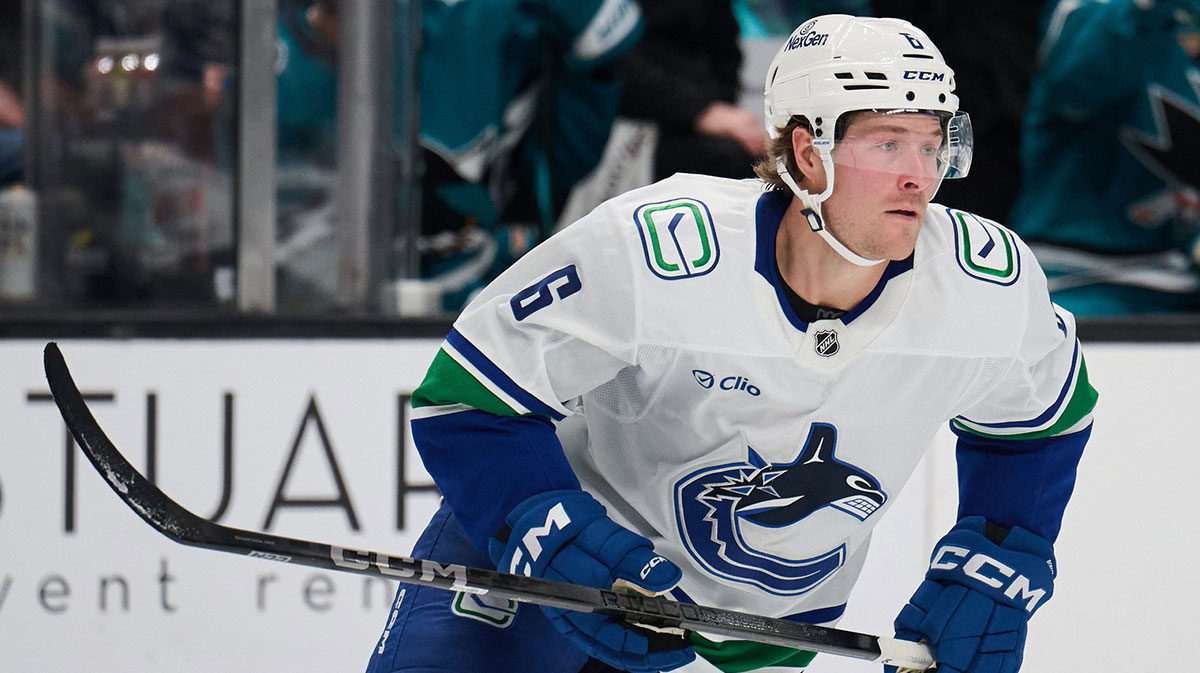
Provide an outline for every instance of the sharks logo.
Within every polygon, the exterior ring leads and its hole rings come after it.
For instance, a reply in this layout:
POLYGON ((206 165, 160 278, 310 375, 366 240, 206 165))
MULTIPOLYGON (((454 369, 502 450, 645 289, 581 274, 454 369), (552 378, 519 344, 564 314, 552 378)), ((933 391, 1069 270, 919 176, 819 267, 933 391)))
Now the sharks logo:
POLYGON ((860 469, 835 458, 836 427, 823 423, 814 423, 799 456, 787 464, 770 464, 749 447, 747 461, 706 468, 690 474, 675 485, 676 514, 682 540, 689 553, 707 570, 726 579, 751 584, 776 595, 801 595, 813 589, 844 565, 846 553, 844 544, 817 557, 798 559, 786 558, 752 548, 744 534, 752 528, 783 528, 798 523, 819 510, 830 507, 863 522, 888 500, 877 479, 860 469))
MULTIPOLYGON (((1148 92, 1154 119, 1154 136, 1129 128, 1122 129, 1121 138, 1130 151, 1152 172, 1159 176, 1172 189, 1185 189, 1200 190, 1200 167, 1195 160, 1196 153, 1200 146, 1200 108, 1183 97, 1159 86, 1150 86, 1148 92)), ((1189 71, 1188 76, 1196 95, 1200 98, 1200 75, 1189 71)))

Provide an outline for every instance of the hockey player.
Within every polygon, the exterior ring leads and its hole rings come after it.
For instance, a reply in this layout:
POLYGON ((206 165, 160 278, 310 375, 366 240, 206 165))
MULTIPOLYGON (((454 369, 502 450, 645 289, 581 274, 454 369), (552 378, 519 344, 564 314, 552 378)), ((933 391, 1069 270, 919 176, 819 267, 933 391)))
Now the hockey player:
MULTIPOLYGON (((930 202, 942 178, 966 174, 971 152, 970 126, 953 92, 953 75, 928 37, 906 21, 826 15, 798 27, 774 58, 765 83, 767 122, 775 137, 760 181, 679 175, 611 200, 529 253, 488 287, 458 318, 414 397, 414 439, 445 500, 415 547, 416 556, 607 588, 619 583, 682 600, 824 625, 839 619, 864 560, 872 528, 889 507, 942 423, 957 433, 961 493, 958 523, 934 548, 928 575, 895 622, 899 637, 930 642, 942 671, 1012 673, 1020 667, 1027 621, 1052 595, 1055 570, 1053 546, 1090 426, 1094 401, 1071 315, 1050 303, 1041 271, 1022 241, 998 224, 930 202)), ((368 671, 509 672, 798 670, 813 653, 734 640, 672 636, 590 615, 407 586, 400 591, 368 671)))

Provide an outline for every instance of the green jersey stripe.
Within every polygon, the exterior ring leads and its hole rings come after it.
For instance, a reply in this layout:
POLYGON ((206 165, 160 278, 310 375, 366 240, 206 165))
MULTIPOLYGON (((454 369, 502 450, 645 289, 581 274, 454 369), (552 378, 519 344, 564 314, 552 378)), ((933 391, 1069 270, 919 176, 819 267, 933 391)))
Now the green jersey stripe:
POLYGON ((503 416, 518 416, 522 414, 500 398, 479 381, 465 368, 442 348, 436 355, 424 379, 412 395, 411 402, 414 409, 429 406, 465 405, 476 409, 503 416))
POLYGON ((690 639, 697 654, 724 673, 741 673, 771 667, 785 667, 801 669, 807 666, 816 656, 815 652, 790 648, 782 646, 739 640, 713 641, 696 632, 690 632, 690 639))
POLYGON ((1098 399, 1098 393, 1090 384, 1085 360, 1080 354, 1080 365, 1072 395, 1062 412, 1054 423, 1045 429, 1026 433, 1012 434, 996 434, 982 432, 955 419, 951 421, 955 428, 982 437, 997 439, 1035 439, 1056 436, 1074 429, 1090 416, 1098 399))

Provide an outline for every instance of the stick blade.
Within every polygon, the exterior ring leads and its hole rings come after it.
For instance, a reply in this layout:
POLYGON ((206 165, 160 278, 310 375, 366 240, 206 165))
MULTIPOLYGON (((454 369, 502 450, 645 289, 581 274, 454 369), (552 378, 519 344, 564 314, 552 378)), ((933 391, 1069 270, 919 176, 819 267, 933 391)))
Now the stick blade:
POLYGON ((175 541, 193 545, 206 538, 207 522, 192 514, 169 498, 133 467, 117 449, 94 418, 74 380, 58 345, 49 341, 44 350, 44 368, 52 396, 68 429, 91 463, 117 495, 149 524, 175 541))

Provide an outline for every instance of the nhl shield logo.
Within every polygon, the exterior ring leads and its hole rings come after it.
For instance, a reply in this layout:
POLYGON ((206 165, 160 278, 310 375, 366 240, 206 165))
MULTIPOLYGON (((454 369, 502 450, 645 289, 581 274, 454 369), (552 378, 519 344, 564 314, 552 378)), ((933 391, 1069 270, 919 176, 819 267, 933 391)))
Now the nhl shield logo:
POLYGON ((836 354, 840 349, 837 332, 833 330, 823 330, 816 333, 814 337, 814 347, 817 354, 823 357, 830 357, 836 354))

